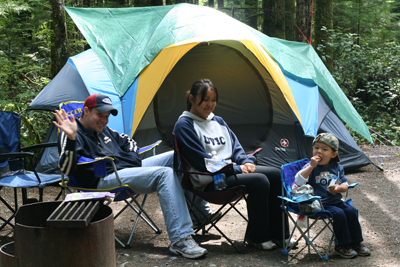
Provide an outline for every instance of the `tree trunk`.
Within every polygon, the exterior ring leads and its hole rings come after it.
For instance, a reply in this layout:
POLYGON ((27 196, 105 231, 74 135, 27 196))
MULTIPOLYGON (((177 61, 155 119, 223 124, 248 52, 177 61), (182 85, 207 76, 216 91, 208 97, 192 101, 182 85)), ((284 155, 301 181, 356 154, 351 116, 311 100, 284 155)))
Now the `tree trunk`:
POLYGON ((208 2, 208 6, 214 8, 215 7, 215 3, 214 0, 209 0, 208 2))
POLYGON ((245 12, 246 24, 256 29, 258 28, 257 19, 257 7, 258 1, 256 0, 245 0, 245 6, 250 8, 246 9, 245 8, 245 12))
POLYGON ((198 0, 176 0, 176 2, 175 0, 176 4, 181 3, 187 3, 194 4, 198 5, 198 0))
POLYGON ((262 26, 262 32, 269 36, 273 37, 277 37, 285 40, 285 19, 284 15, 285 7, 285 0, 263 0, 263 4, 264 18, 262 26))
POLYGON ((224 8, 224 0, 218 0, 218 9, 220 9, 224 8))
POLYGON ((296 0, 285 0, 285 34, 286 40, 295 41, 296 39, 295 37, 297 29, 295 25, 296 23, 295 18, 296 20, 296 0))
POLYGON ((309 43, 311 42, 311 38, 310 33, 311 33, 312 17, 312 0, 297 0, 296 19, 297 31, 296 36, 296 41, 302 42, 309 43), (298 26, 299 29, 297 29, 298 26))
MULTIPOLYGON (((396 3, 396 7, 392 9, 393 14, 394 13, 398 13, 399 14, 400 12, 400 0, 395 0, 394 2, 396 3)), ((394 19, 399 20, 400 20, 400 19, 399 15, 394 19)))
POLYGON ((147 0, 133 0, 134 6, 137 7, 143 7, 148 6, 148 4, 147 0))
MULTIPOLYGON (((67 42, 68 41, 67 37, 66 22, 65 11, 63 7, 53 0, 49 0, 52 8, 52 12, 51 16, 52 20, 52 24, 51 22, 53 33, 52 37, 51 52, 51 76, 55 77, 67 61, 69 57, 69 52, 67 42)), ((64 4, 64 0, 60 0, 60 4, 64 4)))
POLYGON ((329 32, 325 30, 324 31, 320 30, 325 26, 328 31, 333 29, 333 0, 316 0, 315 5, 315 25, 314 30, 315 36, 315 40, 313 44, 314 48, 318 47, 318 45, 323 45, 325 48, 322 53, 317 49, 316 50, 319 55, 323 60, 325 64, 329 71, 332 71, 333 67, 333 60, 332 62, 333 53, 332 46, 328 44, 329 42, 328 38, 329 32))

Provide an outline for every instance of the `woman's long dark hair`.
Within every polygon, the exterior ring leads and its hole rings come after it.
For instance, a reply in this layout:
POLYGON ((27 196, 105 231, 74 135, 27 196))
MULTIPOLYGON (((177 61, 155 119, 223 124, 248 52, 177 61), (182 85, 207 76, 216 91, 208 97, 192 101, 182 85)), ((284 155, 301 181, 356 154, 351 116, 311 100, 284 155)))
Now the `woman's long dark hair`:
POLYGON ((190 94, 191 95, 196 99, 197 95, 201 95, 201 100, 199 103, 199 105, 203 102, 206 96, 207 92, 209 88, 215 91, 216 95, 216 101, 218 104, 218 93, 217 89, 209 79, 200 79, 193 84, 190 91, 187 91, 187 97, 186 101, 187 105, 187 111, 190 111, 192 104, 189 99, 190 94))

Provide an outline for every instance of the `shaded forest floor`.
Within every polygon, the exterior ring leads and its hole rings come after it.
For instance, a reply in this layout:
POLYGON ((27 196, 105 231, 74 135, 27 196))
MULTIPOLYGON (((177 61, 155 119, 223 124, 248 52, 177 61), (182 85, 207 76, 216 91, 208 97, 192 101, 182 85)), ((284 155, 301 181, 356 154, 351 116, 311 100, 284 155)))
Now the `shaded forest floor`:
MULTIPOLYGON (((359 257, 349 260, 336 256, 331 248, 329 261, 322 261, 315 252, 307 253, 307 249, 302 251, 296 250, 290 255, 283 255, 280 249, 264 252, 248 246, 245 254, 238 254, 217 231, 212 231, 204 236, 197 236, 196 240, 210 252, 204 259, 190 260, 173 256, 168 253, 169 242, 157 196, 156 194, 149 195, 146 208, 163 232, 158 236, 141 221, 136 231, 130 249, 124 249, 116 244, 116 255, 117 265, 126 267, 135 266, 219 266, 286 266, 290 265, 307 266, 400 266, 400 224, 397 217, 400 212, 400 158, 388 148, 382 147, 378 149, 384 165, 385 172, 379 171, 375 166, 369 165, 361 168, 356 172, 346 173, 351 183, 357 182, 361 183, 351 192, 354 205, 359 211, 365 244, 371 249, 372 255, 368 257, 359 257)), ((242 218, 231 212, 219 223, 225 233, 232 238, 240 245, 244 235, 246 224, 242 218)), ((128 239, 129 229, 132 225, 133 216, 127 213, 115 221, 115 229, 117 236, 124 240, 128 239)), ((12 227, 7 227, 0 232, 0 241, 3 245, 13 240, 13 231, 12 227)), ((363 150, 376 165, 381 164, 372 147, 364 146, 363 150)), ((58 192, 57 188, 45 188, 45 201, 52 201, 58 192)), ((325 249, 329 237, 326 231, 316 243, 319 248, 325 249)), ((12 199, 12 188, 1 189, 0 194, 4 197, 12 199)), ((239 205, 240 210, 246 214, 246 204, 242 201, 239 205)), ((120 204, 112 203, 111 206, 115 211, 121 208, 120 204)), ((8 213, 4 207, 0 205, 0 216, 8 213)), ((35 194, 34 190, 29 194, 35 194)))

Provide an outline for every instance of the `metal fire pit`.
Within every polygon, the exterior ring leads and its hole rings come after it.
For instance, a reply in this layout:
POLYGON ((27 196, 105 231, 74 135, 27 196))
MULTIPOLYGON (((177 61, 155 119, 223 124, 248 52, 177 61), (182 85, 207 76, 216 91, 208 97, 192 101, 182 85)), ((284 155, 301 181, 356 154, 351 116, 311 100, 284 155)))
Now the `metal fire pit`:
POLYGON ((114 235, 114 224, 112 211, 110 207, 104 205, 100 205, 99 209, 91 220, 87 227, 73 228, 56 228, 48 226, 46 220, 59 206, 61 202, 43 202, 21 206, 16 215, 15 220, 14 247, 16 266, 24 267, 31 266, 55 266, 59 267, 66 266, 82 267, 93 266, 93 267, 116 266, 115 246, 114 235))
POLYGON ((16 259, 14 255, 14 242, 9 242, 11 243, 4 244, 0 249, 0 267, 18 267, 16 259))

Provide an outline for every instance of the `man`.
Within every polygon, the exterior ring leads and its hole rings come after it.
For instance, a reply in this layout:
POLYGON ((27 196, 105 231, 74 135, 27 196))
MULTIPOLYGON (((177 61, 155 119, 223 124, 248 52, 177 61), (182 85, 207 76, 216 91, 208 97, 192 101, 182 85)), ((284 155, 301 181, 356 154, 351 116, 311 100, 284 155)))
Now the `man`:
POLYGON ((59 168, 66 175, 74 174, 79 181, 84 187, 101 189, 114 187, 119 185, 112 168, 107 169, 108 175, 103 178, 95 178, 92 167, 77 164, 79 157, 95 158, 108 156, 114 158, 114 162, 118 170, 119 177, 124 184, 129 184, 137 193, 142 194, 157 192, 171 244, 169 250, 171 254, 178 255, 188 258, 198 258, 207 254, 207 250, 199 246, 192 238, 193 233, 192 222, 189 215, 184 196, 179 180, 174 171, 171 167, 160 167, 164 166, 173 166, 173 153, 167 152, 141 161, 137 152, 138 148, 136 142, 125 134, 121 134, 107 127, 110 114, 116 116, 118 112, 112 105, 112 101, 108 96, 101 94, 93 94, 86 99, 81 118, 76 120, 73 115, 69 120, 65 112, 55 111, 54 115, 58 121, 53 124, 62 130, 58 142, 60 154, 59 168))

